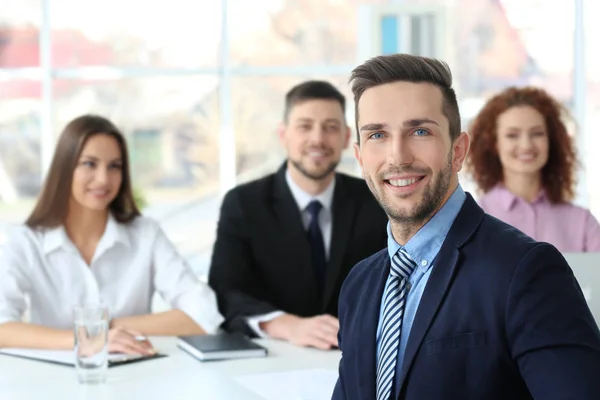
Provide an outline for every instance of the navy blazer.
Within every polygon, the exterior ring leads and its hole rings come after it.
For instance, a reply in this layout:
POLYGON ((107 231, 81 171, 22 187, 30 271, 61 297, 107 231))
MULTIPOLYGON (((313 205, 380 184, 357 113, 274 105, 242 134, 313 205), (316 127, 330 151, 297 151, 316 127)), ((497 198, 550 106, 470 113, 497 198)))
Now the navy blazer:
MULTIPOLYGON (((505 400, 532 399, 600 399, 600 333, 579 286, 567 262, 553 246, 535 241, 514 228, 485 213, 468 194, 466 200, 442 245, 419 305, 408 341, 401 373, 396 375, 394 398, 410 400, 465 399, 505 400)), ((375 398, 376 334, 382 294, 390 266, 387 250, 383 250, 356 265, 344 282, 339 303, 340 332, 339 339, 342 356, 339 368, 339 377, 332 396, 336 400, 349 399, 366 400, 375 398)))

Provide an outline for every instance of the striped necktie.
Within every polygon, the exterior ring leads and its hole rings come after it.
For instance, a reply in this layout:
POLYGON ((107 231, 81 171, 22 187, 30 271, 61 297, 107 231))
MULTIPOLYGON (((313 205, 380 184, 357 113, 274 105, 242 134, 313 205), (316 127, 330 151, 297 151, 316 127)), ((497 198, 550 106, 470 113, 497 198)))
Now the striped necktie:
POLYGON ((376 375, 377 382, 376 391, 376 400, 389 400, 391 395, 396 369, 403 313, 407 292, 407 281, 417 264, 408 256, 405 250, 399 249, 392 259, 389 278, 386 285, 384 302, 383 321, 381 331, 379 352, 376 375))

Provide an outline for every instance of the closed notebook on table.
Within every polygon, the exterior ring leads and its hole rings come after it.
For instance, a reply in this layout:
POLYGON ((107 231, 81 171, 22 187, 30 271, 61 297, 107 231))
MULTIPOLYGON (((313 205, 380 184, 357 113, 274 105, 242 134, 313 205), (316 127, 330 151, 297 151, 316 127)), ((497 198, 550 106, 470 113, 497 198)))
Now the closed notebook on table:
POLYGON ((255 343, 240 333, 222 334, 210 335, 180 336, 178 344, 180 348, 201 361, 206 361, 245 358, 264 357, 268 354, 267 349, 255 343))

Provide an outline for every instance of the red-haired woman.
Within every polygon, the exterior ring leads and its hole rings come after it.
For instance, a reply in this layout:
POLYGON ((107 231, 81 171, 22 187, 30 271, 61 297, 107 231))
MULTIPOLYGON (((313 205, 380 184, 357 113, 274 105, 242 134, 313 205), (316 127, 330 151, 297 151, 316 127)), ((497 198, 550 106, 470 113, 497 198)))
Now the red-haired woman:
POLYGON ((575 173, 577 162, 574 145, 563 120, 568 114, 563 106, 542 89, 530 87, 520 88, 511 87, 497 94, 488 101, 473 121, 470 131, 472 141, 467 167, 483 194, 478 202, 486 212, 512 225, 538 241, 549 242, 563 252, 600 252, 600 226, 589 210, 577 206, 571 203, 574 195, 575 173))

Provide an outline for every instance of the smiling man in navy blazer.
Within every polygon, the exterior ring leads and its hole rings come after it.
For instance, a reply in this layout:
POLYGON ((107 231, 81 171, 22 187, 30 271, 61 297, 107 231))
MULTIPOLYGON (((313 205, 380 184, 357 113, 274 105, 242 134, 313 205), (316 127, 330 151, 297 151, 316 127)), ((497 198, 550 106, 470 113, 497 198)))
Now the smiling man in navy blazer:
POLYGON ((375 57, 356 68, 350 77, 356 105, 358 141, 355 145, 355 153, 369 187, 388 215, 388 248, 357 264, 344 282, 339 303, 341 362, 333 399, 405 399, 410 400, 461 399, 600 399, 600 333, 568 264, 553 246, 535 241, 508 225, 484 213, 458 183, 458 175, 469 148, 469 136, 460 130, 460 117, 450 71, 444 62, 403 54, 375 57))

